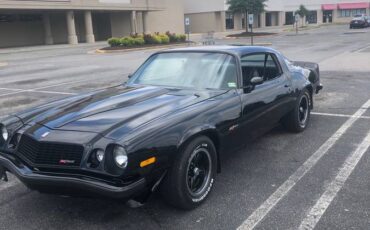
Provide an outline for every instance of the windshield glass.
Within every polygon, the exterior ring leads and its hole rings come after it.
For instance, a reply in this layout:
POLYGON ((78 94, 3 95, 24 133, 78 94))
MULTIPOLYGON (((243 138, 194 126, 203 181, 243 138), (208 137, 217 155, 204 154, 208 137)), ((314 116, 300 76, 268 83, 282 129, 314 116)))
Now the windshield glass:
POLYGON ((237 87, 237 75, 235 58, 231 55, 218 53, 196 53, 180 52, 178 53, 163 53, 152 56, 135 74, 130 80, 129 84, 149 85, 170 87, 179 88, 210 89, 231 89, 237 87))

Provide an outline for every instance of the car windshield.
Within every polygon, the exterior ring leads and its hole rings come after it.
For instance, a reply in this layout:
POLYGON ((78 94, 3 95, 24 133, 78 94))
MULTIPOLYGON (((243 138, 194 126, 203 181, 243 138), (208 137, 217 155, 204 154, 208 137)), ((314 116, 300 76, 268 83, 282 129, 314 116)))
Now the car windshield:
POLYGON ((237 79, 236 62, 234 57, 228 54, 219 53, 195 52, 175 52, 173 53, 163 53, 152 56, 135 74, 131 79, 128 84, 148 85, 181 88, 204 89, 231 89, 237 87, 237 79))

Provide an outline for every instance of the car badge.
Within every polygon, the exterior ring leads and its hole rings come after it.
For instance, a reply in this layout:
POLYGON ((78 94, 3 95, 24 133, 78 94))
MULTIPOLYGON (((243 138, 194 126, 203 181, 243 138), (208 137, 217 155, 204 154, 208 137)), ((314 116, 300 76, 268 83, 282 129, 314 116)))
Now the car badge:
POLYGON ((40 136, 42 137, 43 138, 44 138, 50 134, 50 132, 46 132, 40 136))

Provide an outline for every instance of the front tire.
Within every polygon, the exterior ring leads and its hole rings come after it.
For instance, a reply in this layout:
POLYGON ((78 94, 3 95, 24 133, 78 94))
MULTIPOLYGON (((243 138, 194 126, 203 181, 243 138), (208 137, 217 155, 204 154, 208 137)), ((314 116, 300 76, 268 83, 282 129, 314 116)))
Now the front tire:
POLYGON ((310 119, 311 109, 311 97, 310 92, 306 89, 304 89, 298 99, 295 108, 288 114, 283 119, 283 124, 287 130, 298 133, 304 131, 308 125, 310 119))
POLYGON ((161 193, 166 202, 175 207, 186 210, 190 210, 196 208, 202 204, 209 195, 212 189, 216 173, 217 163, 217 156, 215 147, 212 141, 207 136, 201 136, 194 139, 184 146, 178 156, 163 182, 161 189, 161 193))

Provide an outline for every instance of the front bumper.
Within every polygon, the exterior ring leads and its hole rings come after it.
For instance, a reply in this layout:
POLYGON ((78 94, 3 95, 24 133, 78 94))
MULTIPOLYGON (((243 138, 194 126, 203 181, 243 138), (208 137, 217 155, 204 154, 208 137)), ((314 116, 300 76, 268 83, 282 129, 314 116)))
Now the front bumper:
POLYGON ((138 196, 147 189, 145 177, 123 187, 117 187, 100 181, 89 179, 64 176, 52 176, 35 173, 29 168, 16 160, 9 157, 2 153, 0 153, 0 166, 4 167, 8 171, 13 174, 30 189, 36 190, 43 192, 64 195, 71 195, 86 196, 101 197, 117 199, 129 199, 138 196))

